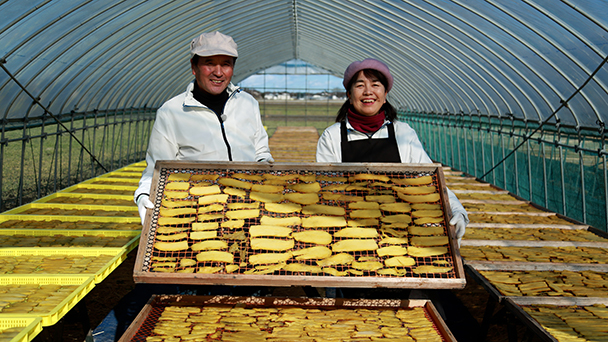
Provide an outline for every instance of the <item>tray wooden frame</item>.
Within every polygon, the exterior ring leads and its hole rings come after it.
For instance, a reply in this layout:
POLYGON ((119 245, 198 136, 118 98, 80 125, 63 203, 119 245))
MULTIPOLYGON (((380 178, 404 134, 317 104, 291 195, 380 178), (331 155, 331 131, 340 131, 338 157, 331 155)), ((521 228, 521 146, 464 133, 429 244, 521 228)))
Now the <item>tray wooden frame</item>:
MULTIPOLYGON (((394 277, 347 277, 304 275, 260 275, 226 274, 176 273, 168 273, 150 272, 145 269, 144 260, 150 257, 152 252, 152 243, 150 239, 153 212, 158 212, 158 207, 154 210, 148 210, 144 224, 134 269, 134 279, 136 283, 204 284, 240 285, 253 286, 293 286, 334 287, 355 287, 366 288, 383 287, 387 288, 436 289, 462 289, 467 285, 454 228, 448 225, 449 249, 453 262, 455 278, 394 277)), ((451 215, 448 196, 442 171, 441 164, 422 164, 348 163, 333 164, 325 163, 280 163, 220 162, 166 161, 157 161, 151 187, 151 199, 154 203, 158 192, 161 169, 201 170, 234 171, 250 170, 274 172, 280 171, 337 172, 354 172, 358 173, 379 172, 384 174, 409 172, 416 173, 435 173, 443 207, 445 223, 450 221, 451 215)))
POLYGON ((279 297, 249 297, 227 296, 198 296, 176 295, 158 295, 153 295, 119 340, 119 342, 131 341, 147 318, 154 307, 160 305, 194 306, 215 305, 219 304, 228 305, 237 305, 241 307, 293 307, 335 309, 350 309, 363 308, 371 310, 396 309, 423 307, 439 333, 445 342, 456 342, 455 338, 430 300, 421 299, 411 300, 387 299, 354 299, 332 298, 301 298, 279 297))

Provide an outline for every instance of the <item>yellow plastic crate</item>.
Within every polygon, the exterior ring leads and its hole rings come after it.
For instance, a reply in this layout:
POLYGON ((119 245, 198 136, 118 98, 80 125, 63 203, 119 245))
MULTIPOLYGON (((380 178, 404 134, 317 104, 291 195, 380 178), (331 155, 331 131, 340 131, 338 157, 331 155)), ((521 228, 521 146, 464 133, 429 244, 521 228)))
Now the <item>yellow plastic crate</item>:
POLYGON ((49 326, 55 324, 95 287, 94 277, 88 276, 58 276, 54 275, 46 276, 33 276, 27 275, 25 276, 0 276, 0 286, 13 285, 35 284, 42 285, 77 285, 78 287, 72 292, 61 302, 52 309, 47 312, 27 313, 0 313, 0 319, 12 319, 35 318, 41 318, 41 326, 49 326))
MULTIPOLYGON (((50 221, 73 222, 86 222, 113 223, 140 223, 141 219, 138 217, 109 217, 89 216, 85 217, 81 216, 72 216, 50 215, 8 215, 0 214, 0 223, 7 221, 13 220, 26 221, 50 221)), ((138 226, 137 230, 141 230, 141 226, 138 226)))
MULTIPOLYGON (((26 259, 29 256, 58 256, 62 255, 71 256, 94 257, 98 257, 102 255, 109 255, 111 259, 94 272, 78 273, 82 275, 93 276, 95 283, 99 283, 104 279, 126 259, 129 251, 124 248, 89 248, 67 247, 61 247, 45 248, 33 247, 31 248, 25 247, 19 248, 0 248, 0 263, 2 257, 22 257, 26 259)), ((70 273, 65 274, 69 275, 70 273)))
POLYGON ((61 197, 80 198, 103 199, 111 199, 130 200, 135 206, 135 202, 133 200, 133 196, 127 195, 122 195, 100 194, 93 194, 73 193, 69 193, 59 192, 44 197, 37 200, 32 203, 46 203, 53 199, 61 197))
POLYGON ((140 172, 124 171, 119 170, 110 172, 107 173, 99 176, 96 178, 118 178, 129 179, 131 180, 135 178, 136 178, 138 182, 141 177, 142 173, 140 172))
POLYGON ((94 184, 85 184, 81 183, 69 187, 62 190, 59 192, 77 192, 77 190, 82 189, 108 190, 119 191, 133 191, 137 190, 138 186, 134 185, 133 186, 129 185, 116 185, 94 184))
MULTIPOLYGON (((30 216, 40 216, 35 214, 25 214, 25 212, 30 209, 50 209, 73 210, 89 210, 100 211, 123 212, 137 212, 138 208, 135 206, 115 206, 93 205, 62 204, 58 203, 30 203, 4 212, 2 215, 18 215, 18 214, 30 216)), ((44 215, 47 216, 65 216, 88 217, 99 217, 92 215, 87 216, 83 215, 44 215)), ((126 217, 132 217, 131 215, 126 217)))
MULTIPOLYGON (((3 331, 7 329, 11 329, 20 330, 9 342, 28 342, 34 339, 42 330, 42 318, 38 317, 33 317, 31 318, 0 318, 0 330, 3 331)), ((0 332, 0 338, 7 337, 2 332, 0 332)))
MULTIPOLYGON (((77 230, 35 229, 0 229, 0 236, 4 236, 8 235, 12 236, 17 235, 22 235, 30 237, 59 236, 70 236, 79 237, 87 235, 93 235, 97 236, 102 235, 105 237, 110 237, 114 238, 119 237, 124 237, 129 238, 129 241, 121 247, 107 247, 103 246, 93 247, 94 248, 125 248, 128 252, 135 248, 139 242, 141 231, 129 230, 122 231, 116 230, 77 230)), ((74 246, 71 248, 86 248, 83 246, 74 246)), ((45 246, 36 246, 40 248, 45 246)))
POLYGON ((134 184, 138 185, 140 179, 138 178, 119 178, 101 177, 97 177, 81 182, 81 184, 94 184, 98 182, 121 183, 125 183, 134 184))

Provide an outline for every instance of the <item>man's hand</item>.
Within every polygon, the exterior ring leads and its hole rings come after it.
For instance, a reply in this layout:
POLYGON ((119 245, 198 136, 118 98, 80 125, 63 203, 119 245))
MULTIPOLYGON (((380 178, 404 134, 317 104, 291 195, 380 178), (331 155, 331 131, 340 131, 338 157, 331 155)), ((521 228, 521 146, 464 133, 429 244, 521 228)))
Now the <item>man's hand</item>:
POLYGON ((458 242, 459 247, 460 246, 461 240, 465 233, 466 227, 466 223, 465 218, 463 214, 457 212, 452 218, 449 223, 451 225, 455 226, 455 231, 458 242))
POLYGON ((142 195, 138 197, 137 203, 138 209, 142 225, 144 224, 145 217, 147 212, 147 209, 153 209, 154 205, 150 200, 148 195, 142 195))

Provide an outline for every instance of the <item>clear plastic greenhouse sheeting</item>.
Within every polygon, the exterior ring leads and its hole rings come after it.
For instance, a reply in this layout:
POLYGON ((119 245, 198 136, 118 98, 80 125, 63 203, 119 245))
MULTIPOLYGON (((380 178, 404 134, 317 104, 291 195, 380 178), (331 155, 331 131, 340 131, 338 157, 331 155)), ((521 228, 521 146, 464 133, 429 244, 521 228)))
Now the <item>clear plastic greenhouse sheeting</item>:
MULTIPOLYGON (((340 76, 351 61, 369 57, 381 58, 390 66, 396 80, 390 98, 401 110, 455 114, 462 112, 494 116, 511 114, 517 118, 536 121, 545 119, 586 80, 608 53, 608 2, 604 0, 557 1, 553 0, 517 1, 351 1, 134 1, 124 2, 54 1, 15 1, 4 1, 0 6, 3 19, 0 25, 0 56, 7 71, 0 73, 0 113, 4 119, 37 118, 44 112, 10 77, 9 73, 54 114, 130 108, 155 108, 169 97, 182 91, 190 79, 188 45, 191 38, 204 31, 219 30, 234 37, 239 46, 239 58, 233 79, 237 82, 258 71, 296 57, 340 76)), ((608 68, 604 68, 556 117, 563 125, 592 128, 605 121, 608 105, 608 68)))

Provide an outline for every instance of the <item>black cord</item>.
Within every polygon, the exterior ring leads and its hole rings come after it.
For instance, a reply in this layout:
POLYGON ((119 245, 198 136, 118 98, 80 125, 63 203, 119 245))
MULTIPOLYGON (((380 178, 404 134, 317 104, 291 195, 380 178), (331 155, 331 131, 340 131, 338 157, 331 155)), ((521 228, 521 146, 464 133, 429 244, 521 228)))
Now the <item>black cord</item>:
POLYGON ((481 175, 480 180, 484 178, 501 164, 508 158, 528 140, 546 123, 557 114, 558 111, 567 106, 568 102, 584 88, 587 84, 608 61, 608 55, 604 59, 594 71, 588 78, 568 99, 564 101, 562 99, 560 106, 546 119, 531 133, 523 138, 520 144, 511 151, 500 161, 482 176, 481 175))
POLYGON ((69 129, 52 113, 35 97, 14 77, 4 65, 5 60, 0 60, 0 66, 19 87, 37 104, 57 122, 64 130, 70 134, 70 135, 90 156, 105 172, 109 172, 97 159, 69 129))

